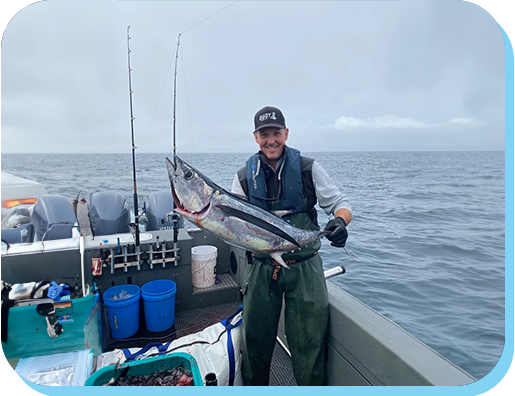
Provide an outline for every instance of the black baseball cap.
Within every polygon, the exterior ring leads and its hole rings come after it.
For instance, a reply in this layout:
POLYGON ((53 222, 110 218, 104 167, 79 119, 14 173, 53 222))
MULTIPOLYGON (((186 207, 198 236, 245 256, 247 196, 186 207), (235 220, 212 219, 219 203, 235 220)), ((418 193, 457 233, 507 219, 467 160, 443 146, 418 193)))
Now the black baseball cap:
POLYGON ((282 129, 286 128, 285 119, 280 109, 270 106, 266 106, 257 112, 254 117, 255 130, 253 131, 255 132, 261 129, 269 127, 281 128, 282 129))

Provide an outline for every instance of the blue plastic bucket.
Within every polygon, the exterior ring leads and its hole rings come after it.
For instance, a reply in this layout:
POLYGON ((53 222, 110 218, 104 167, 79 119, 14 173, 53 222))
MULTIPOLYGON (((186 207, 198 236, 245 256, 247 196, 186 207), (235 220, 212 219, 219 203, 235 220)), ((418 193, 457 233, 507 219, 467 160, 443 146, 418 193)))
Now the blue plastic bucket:
POLYGON ((141 292, 143 301, 146 327, 148 331, 155 332, 160 332, 168 329, 173 326, 175 319, 175 305, 176 283, 170 280, 156 280, 147 283, 141 287, 141 292))
POLYGON ((129 284, 110 287, 103 295, 104 303, 107 307, 109 321, 111 329, 111 334, 114 339, 124 339, 132 336, 139 331, 139 316, 140 298, 141 294, 140 287, 136 285, 129 284), (120 295, 124 290, 130 297, 119 299, 120 295))

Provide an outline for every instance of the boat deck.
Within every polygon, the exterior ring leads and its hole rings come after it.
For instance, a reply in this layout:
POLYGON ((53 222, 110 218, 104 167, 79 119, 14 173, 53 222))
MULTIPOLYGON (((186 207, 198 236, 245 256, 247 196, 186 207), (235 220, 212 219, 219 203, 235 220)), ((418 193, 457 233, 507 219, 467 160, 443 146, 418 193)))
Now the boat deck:
MULTIPOLYGON (((170 331, 161 333, 150 333, 142 326, 137 334, 129 340, 115 341, 110 343, 106 350, 112 350, 116 348, 143 347, 149 343, 154 342, 159 342, 163 343, 169 341, 194 333, 201 331, 208 327, 225 319, 234 314, 241 304, 241 302, 232 302, 208 307, 176 312, 175 322, 174 326, 170 331)), ((291 360, 288 354, 280 344, 276 343, 272 360, 269 384, 271 386, 296 386, 297 384, 294 377, 292 367, 291 360)))

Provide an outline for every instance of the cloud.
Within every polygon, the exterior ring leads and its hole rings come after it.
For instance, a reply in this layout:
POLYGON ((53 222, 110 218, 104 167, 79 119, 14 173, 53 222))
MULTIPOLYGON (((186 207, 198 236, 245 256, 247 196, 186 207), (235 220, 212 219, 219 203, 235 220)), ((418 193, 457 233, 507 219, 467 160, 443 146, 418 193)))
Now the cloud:
POLYGON ((448 122, 451 124, 472 124, 476 122, 472 119, 464 117, 459 117, 461 118, 456 118, 448 122))
POLYGON ((392 114, 387 114, 385 115, 367 118, 350 117, 340 116, 330 128, 337 129, 391 129, 416 129, 442 127, 446 125, 458 127, 459 126, 472 126, 481 125, 481 123, 471 118, 463 117, 459 117, 443 123, 430 124, 409 118, 405 118, 392 114))
POLYGON ((390 114, 370 118, 342 117, 338 118, 332 127, 338 129, 361 128, 375 129, 390 128, 400 129, 411 128, 423 128, 430 127, 431 125, 409 118, 405 118, 390 114))
MULTIPOLYGON (((462 2, 436 2, 420 7, 404 2, 277 2, 272 19, 260 2, 237 2, 215 15, 230 2, 224 1, 207 2, 135 1, 109 2, 38 2, 23 9, 9 23, 2 40, 2 152, 125 152, 130 149, 130 123, 127 58, 127 26, 131 25, 131 60, 136 142, 139 152, 160 152, 173 150, 172 132, 175 98, 178 142, 181 151, 254 151, 252 118, 256 110, 268 104, 281 108, 293 133, 299 146, 311 147, 314 131, 341 138, 341 132, 348 132, 345 143, 359 134, 360 150, 384 146, 384 141, 398 142, 409 137, 400 147, 422 147, 417 141, 442 130, 455 133, 477 132, 484 139, 475 148, 481 150, 495 140, 504 150, 504 42, 498 24, 481 9, 462 2), (182 32, 175 97, 173 82, 176 38, 182 32), (270 29, 261 29, 264 16, 270 20, 270 29), (268 62, 256 55, 262 52, 275 62, 268 62), (228 137, 223 144, 216 144, 219 135, 228 137)), ((334 148, 328 139, 321 139, 327 150, 334 148)))

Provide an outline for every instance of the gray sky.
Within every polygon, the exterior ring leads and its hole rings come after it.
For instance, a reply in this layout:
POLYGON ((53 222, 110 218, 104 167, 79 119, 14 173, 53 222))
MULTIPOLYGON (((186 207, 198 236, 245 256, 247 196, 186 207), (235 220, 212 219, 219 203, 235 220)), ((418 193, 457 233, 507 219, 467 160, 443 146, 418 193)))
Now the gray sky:
POLYGON ((460 1, 417 2, 363 1, 320 2, 294 1, 222 1, 190 2, 168 1, 49 1, 27 5, 11 20, 4 33, 2 43, 2 107, 1 152, 118 153, 131 151, 126 28, 131 25, 131 64, 137 152, 172 152, 173 66, 178 34, 182 31, 177 80, 177 146, 179 152, 253 152, 258 148, 252 136, 254 112, 267 104, 283 109, 290 132, 288 144, 303 151, 449 150, 504 150, 504 43, 502 33, 493 17, 477 5, 460 1), (199 25, 194 26, 230 4, 230 6, 199 25))

